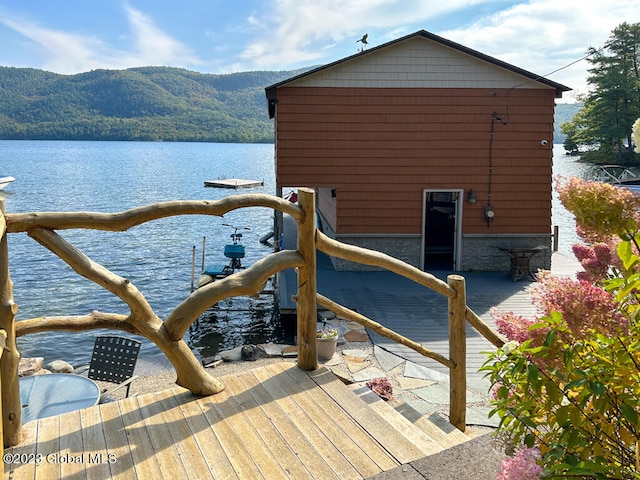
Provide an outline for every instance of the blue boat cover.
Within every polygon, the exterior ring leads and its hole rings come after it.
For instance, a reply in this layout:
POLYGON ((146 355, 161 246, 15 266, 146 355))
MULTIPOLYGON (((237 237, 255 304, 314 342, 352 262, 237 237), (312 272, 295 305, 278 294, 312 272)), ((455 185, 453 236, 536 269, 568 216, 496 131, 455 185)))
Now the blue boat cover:
POLYGON ((225 257, 230 258, 243 258, 245 255, 245 250, 243 245, 239 244, 227 244, 224 249, 224 253, 225 257))
POLYGON ((203 273, 212 276, 221 275, 225 272, 224 271, 226 265, 222 264, 214 264, 216 265, 211 265, 206 267, 203 273))

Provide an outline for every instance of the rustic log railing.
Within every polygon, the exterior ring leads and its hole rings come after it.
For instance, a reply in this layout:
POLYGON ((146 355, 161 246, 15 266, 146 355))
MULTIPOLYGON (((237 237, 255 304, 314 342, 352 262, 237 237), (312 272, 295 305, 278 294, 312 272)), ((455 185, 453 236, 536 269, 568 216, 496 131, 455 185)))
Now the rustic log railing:
MULTIPOLYGON (((6 344, 6 340, 7 336, 6 331, 0 329, 0 359, 4 351, 6 344)), ((0 424, 0 438, 3 438, 3 426, 1 421, 0 424)), ((0 401, 0 419, 2 416, 2 405, 0 401)), ((4 445, 0 449, 0 453, 4 454, 4 445)), ((1 385, 0 381, 0 397, 2 397, 1 385)))
POLYGON ((12 214, 4 212, 4 201, 0 199, 0 321, 0 330, 6 331, 6 344, 0 362, 0 394, 2 398, 0 431, 5 447, 14 446, 23 439, 18 377, 19 354, 16 337, 38 332, 57 330, 77 331, 101 328, 115 329, 143 336, 158 346, 171 362, 177 374, 176 383, 198 395, 210 395, 222 391, 223 385, 206 371, 183 339, 186 332, 202 313, 221 300, 234 296, 256 294, 269 277, 282 270, 296 268, 298 277, 297 309, 298 367, 307 371, 318 368, 316 343, 317 303, 442 363, 450 369, 451 389, 450 422, 464 432, 466 404, 466 350, 465 319, 498 347, 505 341, 467 307, 464 278, 458 275, 449 275, 447 283, 387 255, 338 242, 325 236, 315 229, 315 193, 312 189, 300 188, 297 205, 278 197, 264 194, 246 194, 229 197, 216 201, 175 201, 159 203, 112 214, 89 212, 47 212, 12 214), (89 258, 57 234, 56 230, 78 228, 111 231, 124 231, 146 222, 177 215, 221 215, 243 207, 265 207, 282 211, 295 219, 298 226, 297 250, 273 253, 244 270, 200 288, 193 292, 163 320, 158 317, 140 291, 127 279, 119 276, 89 258), (449 316, 450 358, 444 357, 316 293, 316 248, 330 255, 391 270, 448 297, 449 316), (93 311, 86 315, 31 318, 15 322, 17 307, 13 300, 13 287, 10 277, 7 234, 24 232, 66 262, 74 271, 101 286, 121 299, 130 309, 129 315, 93 311))

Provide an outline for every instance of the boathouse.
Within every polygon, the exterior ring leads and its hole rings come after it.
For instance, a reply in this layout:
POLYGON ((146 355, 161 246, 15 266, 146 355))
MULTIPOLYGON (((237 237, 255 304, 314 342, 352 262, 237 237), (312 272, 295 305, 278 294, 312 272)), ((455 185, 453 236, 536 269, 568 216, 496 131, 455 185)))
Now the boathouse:
MULTIPOLYGON (((509 258, 501 249, 548 247, 533 259, 534 267, 549 268, 551 255, 552 155, 555 99, 570 88, 423 30, 320 67, 265 88, 269 114, 275 121, 275 154, 277 190, 280 195, 300 185, 317 190, 319 223, 323 233, 343 242, 382 251, 424 270, 509 270, 509 258)), ((334 259, 336 270, 357 269, 354 264, 334 259)))

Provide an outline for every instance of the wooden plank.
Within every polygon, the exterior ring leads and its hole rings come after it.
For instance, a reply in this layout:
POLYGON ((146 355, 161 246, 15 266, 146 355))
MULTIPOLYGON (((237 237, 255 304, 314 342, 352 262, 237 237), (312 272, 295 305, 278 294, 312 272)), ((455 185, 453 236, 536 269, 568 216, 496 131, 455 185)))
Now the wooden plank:
POLYGON ((59 433, 60 425, 59 416, 53 416, 37 420, 38 425, 37 448, 37 452, 42 455, 42 462, 36 465, 36 478, 39 480, 53 480, 62 478, 60 474, 60 464, 50 460, 56 456, 59 451, 59 433))
POLYGON ((417 419, 415 423, 416 425, 435 439, 437 439, 444 447, 449 448, 467 441, 471 440, 473 437, 466 432, 462 432, 455 427, 444 417, 436 412, 428 416, 424 415, 417 419))
MULTIPOLYGON (((137 478, 145 480, 157 478, 161 478, 163 474, 156 458, 155 453, 150 435, 146 427, 144 418, 140 406, 136 397, 132 397, 120 401, 120 411, 123 417, 127 419, 127 435, 134 466, 137 478)), ((103 455, 107 455, 107 462, 117 460, 114 455, 110 458, 105 446, 103 455)))
POLYGON ((189 392, 186 391, 178 395, 180 406, 187 423, 194 433, 194 439, 199 446, 203 454, 204 459, 208 466, 210 471, 213 472, 215 477, 227 480, 237 479, 238 476, 213 429, 205 417, 196 397, 189 392))
POLYGON ((114 453, 110 458, 107 446, 104 431, 102 425, 102 419, 99 407, 85 408, 79 412, 81 417, 83 443, 86 455, 90 458, 98 458, 101 460, 92 462, 90 468, 87 468, 87 478, 111 478, 111 472, 109 462, 118 460, 114 453))
POLYGON ((265 478, 253 460, 252 452, 247 451, 243 439, 237 435, 232 424, 232 420, 225 417, 215 404, 227 401, 230 393, 224 390, 215 395, 198 399, 197 402, 207 420, 213 429, 225 453, 239 478, 251 480, 265 478))
MULTIPOLYGON (((296 391, 291 391, 284 388, 281 382, 280 375, 275 376, 265 368, 260 368, 253 371, 257 378, 266 385, 269 391, 283 409, 301 431, 307 440, 322 456, 331 468, 340 479, 358 479, 362 478, 357 471, 323 432, 327 426, 324 422, 319 425, 312 419, 298 402, 301 393, 300 388, 296 391)), ((323 420, 327 423, 332 420, 324 416, 323 420)))
POLYGON ((19 461, 12 463, 4 462, 4 466, 5 478, 35 478, 36 462, 41 462, 45 460, 40 456, 38 456, 37 447, 38 421, 32 421, 27 423, 23 427, 24 441, 16 446, 5 450, 5 453, 13 455, 19 461), (26 463, 23 459, 27 460, 26 463))
POLYGON ((278 462, 269 450, 269 447, 256 432, 255 429, 243 414, 244 413, 228 390, 225 401, 216 401, 214 404, 222 416, 229 419, 232 427, 236 434, 242 441, 245 449, 251 454, 252 458, 263 477, 267 479, 274 478, 281 478, 286 475, 278 462))
MULTIPOLYGON (((171 439, 181 461, 187 476, 186 478, 196 478, 200 479, 213 478, 213 472, 209 471, 200 449, 193 437, 193 433, 186 422, 178 403, 175 394, 181 391, 174 387, 173 389, 162 392, 167 395, 158 403, 158 407, 162 409, 160 416, 156 419, 166 430, 171 439)), ((160 397, 163 394, 158 394, 156 398, 160 397)))
POLYGON ((372 411, 363 400, 356 397, 327 368, 323 367, 308 373, 309 377, 341 405, 353 419, 357 422, 388 451, 401 464, 407 463, 422 458, 425 454, 395 429, 389 427, 388 423, 377 413, 372 411))
POLYGON ((256 377, 253 372, 243 372, 238 375, 238 379, 243 383, 249 393, 265 412, 279 433, 289 442, 289 446, 305 467, 312 478, 325 479, 338 478, 325 460, 322 454, 315 449, 307 440, 299 427, 287 413, 278 403, 272 394, 274 389, 268 388, 256 377))
POLYGON ((127 480, 135 478, 132 458, 125 428, 127 428, 120 413, 118 402, 113 402, 100 405, 101 425, 103 429, 105 438, 107 455, 112 455, 115 460, 115 462, 109 464, 111 474, 111 478, 127 480))
POLYGON ((82 479, 86 478, 86 474, 85 469, 89 461, 89 457, 85 453, 83 444, 81 419, 79 411, 73 411, 60 415, 59 450, 58 460, 60 461, 60 468, 61 478, 78 479, 82 479))
POLYGON ((273 420, 250 393, 248 393, 245 386, 236 375, 227 375, 221 380, 225 385, 233 396, 233 400, 237 403, 237 408, 241 410, 246 418, 253 426, 273 455, 276 460, 282 468, 282 474, 295 479, 308 477, 309 473, 291 447, 288 442, 274 425, 273 420))
MULTIPOLYGON (((267 367, 272 371, 287 374, 292 382, 296 382, 305 390, 305 394, 309 400, 304 406, 305 410, 313 416, 319 418, 330 418, 332 421, 324 431, 341 451, 360 473, 365 478, 372 476, 382 471, 394 468, 399 464, 376 442, 331 398, 314 383, 304 372, 297 368, 287 368, 285 364, 278 364, 267 367)), ((290 383, 281 376, 285 385, 290 383)))
POLYGON ((144 419, 144 424, 146 428, 156 460, 158 461, 160 469, 167 478, 182 478, 186 475, 177 452, 173 446, 172 438, 167 433, 166 426, 162 425, 160 419, 162 407, 159 406, 159 402, 168 394, 161 392, 157 394, 148 394, 137 397, 133 397, 137 400, 141 415, 144 419))
POLYGON ((169 427, 165 424, 164 411, 171 408, 171 404, 172 390, 167 390, 133 398, 137 399, 154 452, 154 453, 164 477, 169 478, 188 478, 186 471, 173 437, 170 431, 177 425, 173 424, 169 427))

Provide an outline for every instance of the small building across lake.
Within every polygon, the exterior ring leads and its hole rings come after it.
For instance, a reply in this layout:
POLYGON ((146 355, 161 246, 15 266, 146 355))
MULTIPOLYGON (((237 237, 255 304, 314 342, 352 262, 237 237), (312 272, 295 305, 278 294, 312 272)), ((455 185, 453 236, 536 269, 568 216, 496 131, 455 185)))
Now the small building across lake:
POLYGON ((205 188, 206 187, 225 188, 230 189, 251 188, 263 185, 263 181, 250 180, 242 179, 218 179, 216 180, 212 180, 204 181, 205 188))
MULTIPOLYGON (((382 251, 425 270, 510 270, 509 259, 499 248, 549 247, 546 253, 536 256, 535 267, 549 268, 551 254, 552 154, 555 99, 570 88, 423 30, 266 87, 269 115, 275 119, 276 181, 279 194, 286 188, 305 186, 317 189, 319 225, 326 234, 340 241, 382 251)), ((354 264, 334 259, 336 269, 355 269, 354 264)))

